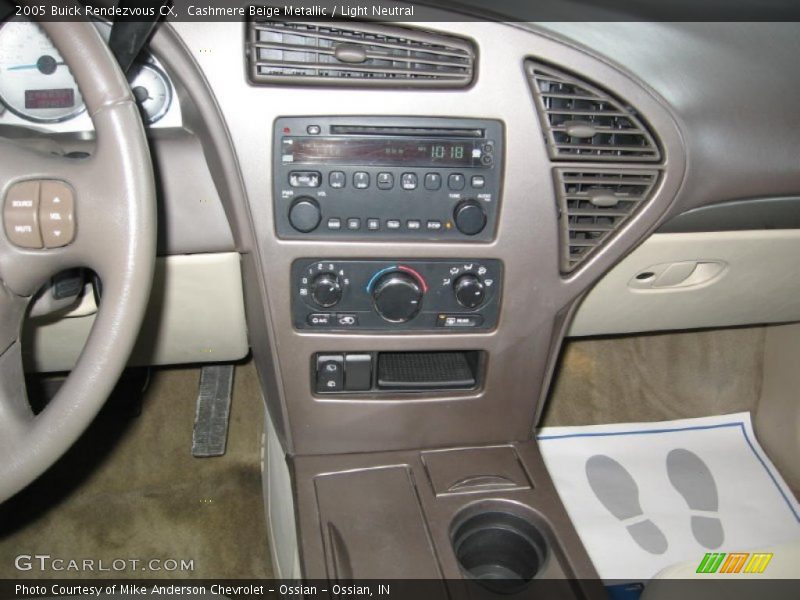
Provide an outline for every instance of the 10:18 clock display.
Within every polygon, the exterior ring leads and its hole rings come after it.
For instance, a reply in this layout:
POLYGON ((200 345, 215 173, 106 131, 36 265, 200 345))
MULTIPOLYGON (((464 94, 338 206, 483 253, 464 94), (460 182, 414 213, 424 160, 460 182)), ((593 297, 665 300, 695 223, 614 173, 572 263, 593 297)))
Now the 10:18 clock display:
POLYGON ((288 137, 282 139, 283 162, 300 163, 323 163, 347 165, 408 166, 476 167, 481 166, 481 150, 479 144, 472 140, 413 140, 388 138, 359 139, 288 137))

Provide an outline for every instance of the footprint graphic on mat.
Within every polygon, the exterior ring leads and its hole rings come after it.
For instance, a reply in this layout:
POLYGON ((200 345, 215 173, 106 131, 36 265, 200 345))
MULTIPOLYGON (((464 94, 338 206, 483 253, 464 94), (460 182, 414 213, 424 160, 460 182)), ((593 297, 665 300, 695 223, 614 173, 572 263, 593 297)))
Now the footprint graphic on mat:
POLYGON ((653 554, 663 554, 668 548, 667 539, 655 523, 644 516, 639 499, 639 488, 630 473, 617 461, 606 455, 594 455, 587 460, 585 468, 588 481, 591 488, 604 507, 624 525, 635 542, 644 550, 653 554))
POLYGON ((703 513, 715 513, 713 514, 691 514, 691 528, 695 538, 701 545, 708 549, 715 549, 720 547, 724 540, 724 534, 721 522, 716 513, 719 507, 717 488, 712 473, 706 464, 694 453, 685 449, 676 449, 669 452, 666 461, 667 472, 669 479, 673 486, 683 497, 690 510, 703 513))

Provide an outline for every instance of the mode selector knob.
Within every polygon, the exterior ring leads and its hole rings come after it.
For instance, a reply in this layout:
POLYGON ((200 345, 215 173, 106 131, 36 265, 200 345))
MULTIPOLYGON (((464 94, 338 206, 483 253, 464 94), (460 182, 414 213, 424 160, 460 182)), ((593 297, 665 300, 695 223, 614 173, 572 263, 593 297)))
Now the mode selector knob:
POLYGON ((321 220, 321 211, 318 203, 312 198, 308 196, 301 196, 294 201, 290 208, 288 217, 291 225, 296 230, 305 233, 312 231, 317 228, 321 220))
POLYGON ((475 235, 481 232, 485 227, 487 220, 487 216, 484 208, 476 200, 465 200, 456 205, 453 215, 453 219, 458 230, 467 235, 475 235))
POLYGON ((485 296, 485 287, 481 280, 475 275, 469 274, 465 274, 457 279, 454 284, 454 293, 459 304, 464 307, 470 309, 478 307, 483 303, 485 296))
POLYGON ((343 291, 341 283, 337 275, 330 273, 324 273, 316 276, 311 284, 311 296, 314 302, 325 309, 334 306, 341 300, 343 291))
POLYGON ((375 308, 382 318, 390 322, 399 323, 409 321, 420 311, 422 298, 424 293, 419 281, 411 275, 398 271, 392 271, 382 276, 377 282, 373 290, 373 300, 375 308))

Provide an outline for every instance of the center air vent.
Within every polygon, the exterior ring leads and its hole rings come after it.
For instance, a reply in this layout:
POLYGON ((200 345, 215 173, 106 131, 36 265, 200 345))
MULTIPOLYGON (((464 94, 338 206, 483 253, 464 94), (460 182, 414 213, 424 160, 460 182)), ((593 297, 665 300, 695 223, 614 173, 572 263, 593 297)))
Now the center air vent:
POLYGON ((566 273, 571 271, 590 255, 630 218, 648 199, 658 178, 658 170, 579 170, 558 167, 555 171, 556 191, 558 196, 561 249, 561 270, 566 273))
POLYGON ((257 20, 249 22, 249 43, 248 52, 250 80, 254 83, 271 83, 301 85, 330 85, 400 87, 455 88, 468 86, 473 80, 475 62, 475 51, 472 45, 464 39, 429 33, 408 28, 361 23, 336 23, 335 27, 327 23, 257 20))
POLYGON ((661 157, 657 143, 633 107, 588 83, 532 61, 527 61, 526 65, 529 81, 534 93, 550 157, 555 160, 627 161, 659 161, 661 157))

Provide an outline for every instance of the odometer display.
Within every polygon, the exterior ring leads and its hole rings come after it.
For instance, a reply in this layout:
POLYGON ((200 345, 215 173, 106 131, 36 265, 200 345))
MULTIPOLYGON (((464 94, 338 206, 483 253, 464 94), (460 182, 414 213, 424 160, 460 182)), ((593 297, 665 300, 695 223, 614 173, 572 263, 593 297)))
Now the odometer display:
POLYGON ((25 90, 25 109, 31 109, 72 108, 75 104, 75 93, 73 88, 63 88, 61 89, 51 89, 25 90))
POLYGON ((391 138, 358 139, 287 137, 283 139, 283 162, 302 163, 323 163, 348 165, 405 166, 476 167, 481 166, 481 148, 475 140, 415 140, 391 138))

